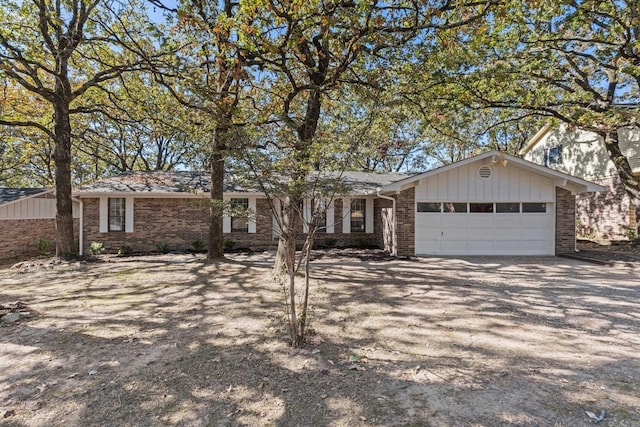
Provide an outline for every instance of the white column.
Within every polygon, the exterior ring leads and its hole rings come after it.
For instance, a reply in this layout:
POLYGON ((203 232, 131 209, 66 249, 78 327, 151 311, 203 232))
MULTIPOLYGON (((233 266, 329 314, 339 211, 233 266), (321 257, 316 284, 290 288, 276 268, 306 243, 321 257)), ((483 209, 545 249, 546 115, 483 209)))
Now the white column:
POLYGON ((127 197, 125 200, 125 232, 130 233, 134 231, 134 197, 127 197))
POLYGON ((330 204, 327 206, 326 213, 326 233, 335 233, 335 214, 334 201, 332 200, 330 204))
POLYGON ((250 213, 250 218, 248 224, 248 233, 252 234, 257 232, 256 231, 256 198, 250 197, 252 198, 248 198, 248 208, 252 213, 251 215, 250 213))

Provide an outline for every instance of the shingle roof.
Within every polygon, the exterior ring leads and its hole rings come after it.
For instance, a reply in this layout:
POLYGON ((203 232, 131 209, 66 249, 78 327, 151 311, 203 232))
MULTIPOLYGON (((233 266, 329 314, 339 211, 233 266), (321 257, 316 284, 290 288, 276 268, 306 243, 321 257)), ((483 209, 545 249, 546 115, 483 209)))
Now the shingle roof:
MULTIPOLYGON (((73 193, 77 195, 103 193, 206 193, 210 191, 210 174, 206 172, 178 171, 158 171, 156 172, 128 172, 79 187, 73 193)), ((340 181, 353 193, 364 194, 373 193, 377 188, 407 177, 408 174, 396 173, 350 172, 346 172, 341 175, 340 181)), ((255 193, 260 192, 258 187, 237 176, 227 174, 225 178, 224 191, 231 193, 255 193)), ((329 175, 337 176, 337 173, 329 175)))
POLYGON ((32 196, 48 191, 48 189, 44 188, 18 188, 0 187, 0 204, 8 203, 13 201, 32 196))

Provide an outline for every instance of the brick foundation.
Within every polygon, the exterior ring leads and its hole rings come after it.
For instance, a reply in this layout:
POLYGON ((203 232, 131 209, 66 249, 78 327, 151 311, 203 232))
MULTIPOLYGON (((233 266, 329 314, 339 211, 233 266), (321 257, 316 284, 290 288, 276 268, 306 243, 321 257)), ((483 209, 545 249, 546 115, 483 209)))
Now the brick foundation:
POLYGON ((555 254, 566 254, 575 253, 576 245, 576 197, 567 190, 556 188, 556 217, 555 254))

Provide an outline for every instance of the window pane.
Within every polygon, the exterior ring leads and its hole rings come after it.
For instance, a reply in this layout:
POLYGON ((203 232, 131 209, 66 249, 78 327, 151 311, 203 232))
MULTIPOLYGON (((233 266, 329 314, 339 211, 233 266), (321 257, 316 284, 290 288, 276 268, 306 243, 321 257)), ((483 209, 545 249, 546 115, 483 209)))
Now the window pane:
POLYGON ((520 211, 520 204, 518 203, 496 203, 496 212, 499 213, 519 213, 520 211))
POLYGON ((522 211, 525 213, 546 213, 546 203, 522 203, 522 211))
POLYGON ((448 202, 443 204, 444 212, 449 213, 466 213, 468 210, 467 203, 458 203, 448 202))
POLYGON ((313 221, 317 229, 321 231, 326 230, 327 208, 327 204, 325 199, 317 199, 313 201, 313 210, 312 208, 313 221))
POLYGON ((108 206, 109 212, 108 221, 109 225, 108 230, 111 231, 125 231, 125 198, 108 198, 108 206))
POLYGON ((365 232, 365 218, 366 214, 365 210, 366 206, 366 199, 351 199, 351 232, 365 232))
POLYGON ((494 207, 493 203, 470 203, 470 212, 475 213, 493 213, 493 207, 494 207))
POLYGON ((549 149, 548 158, 548 165, 561 165, 562 163, 562 145, 558 145, 549 149))
POLYGON ((231 201, 232 212, 231 223, 231 231, 244 232, 248 232, 248 218, 246 214, 249 205, 248 198, 232 198, 231 201))
POLYGON ((417 212, 437 212, 437 213, 441 212, 441 204, 439 203, 429 203, 419 202, 421 203, 417 203, 417 212))

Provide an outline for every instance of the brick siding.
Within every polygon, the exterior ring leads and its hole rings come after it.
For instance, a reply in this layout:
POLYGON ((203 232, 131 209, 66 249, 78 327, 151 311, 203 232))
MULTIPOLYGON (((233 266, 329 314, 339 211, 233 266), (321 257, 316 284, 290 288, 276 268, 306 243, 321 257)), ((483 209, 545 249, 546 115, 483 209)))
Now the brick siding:
POLYGON ((556 209, 555 254, 574 253, 576 248, 576 197, 569 191, 556 187, 556 209))
MULTIPOLYGON (((51 243, 49 247, 49 254, 55 255, 56 228, 54 219, 27 219, 21 220, 17 219, 15 220, 0 220, 0 248, 0 259, 4 259, 16 257, 33 256, 40 255, 37 248, 40 240, 49 240, 51 243)), ((74 217, 74 232, 77 240, 79 228, 79 220, 74 217)))
MULTIPOLYGON (((86 254, 92 241, 103 243, 109 251, 114 252, 121 246, 128 246, 134 251, 148 252, 157 250, 156 245, 160 243, 166 244, 170 250, 189 250, 196 240, 201 240, 206 249, 208 241, 208 229, 209 213, 206 200, 161 198, 135 198, 134 203, 134 233, 116 232, 99 233, 99 198, 83 199, 84 213, 84 250, 86 254)), ((274 248, 277 244, 277 238, 273 238, 273 219, 267 198, 258 198, 256 202, 256 233, 234 232, 224 234, 225 240, 233 242, 233 248, 249 248, 255 250, 274 248)), ((316 247, 347 247, 351 246, 364 247, 382 247, 382 233, 342 233, 342 200, 337 198, 334 202, 334 211, 335 233, 317 232, 314 243, 316 247)), ((380 229, 380 206, 377 199, 374 203, 374 230, 380 229)))
POLYGON ((627 240, 630 227, 636 228, 635 211, 619 177, 615 177, 595 182, 607 188, 605 192, 579 194, 576 201, 577 219, 577 231, 578 237, 604 241, 617 240, 627 240))
POLYGON ((396 229, 397 248, 398 256, 415 256, 415 188, 412 188, 402 191, 399 195, 395 196, 397 200, 396 205, 397 212, 396 213, 397 231, 396 229))

